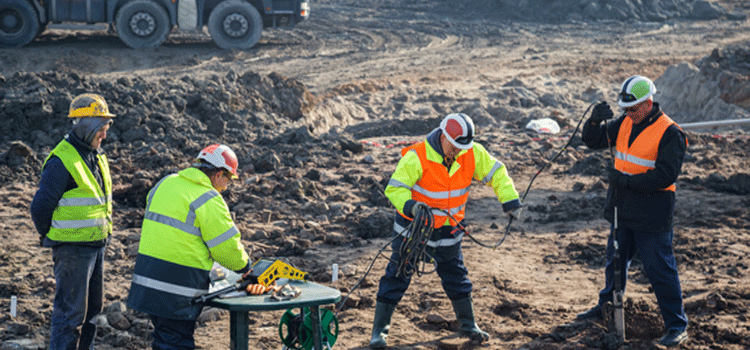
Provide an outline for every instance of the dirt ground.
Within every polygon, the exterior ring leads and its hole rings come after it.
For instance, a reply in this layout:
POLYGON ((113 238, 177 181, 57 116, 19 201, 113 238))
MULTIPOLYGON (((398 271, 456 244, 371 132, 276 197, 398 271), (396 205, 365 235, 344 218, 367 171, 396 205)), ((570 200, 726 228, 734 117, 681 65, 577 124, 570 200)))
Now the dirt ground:
MULTIPOLYGON (((519 192, 523 195, 536 171, 564 146, 588 105, 601 99, 613 103, 622 80, 639 73, 657 80, 672 64, 694 63, 731 44, 750 49, 750 21, 736 16, 750 13, 745 1, 716 1, 734 14, 714 19, 594 20, 574 13, 554 23, 497 15, 481 6, 499 2, 432 3, 398 0, 368 2, 322 0, 311 2, 311 17, 292 30, 266 30, 257 46, 248 51, 223 51, 202 34, 174 33, 161 48, 134 51, 104 31, 49 30, 25 48, 0 50, 0 110, 4 114, 0 134, 0 349, 46 349, 55 287, 50 249, 40 248, 28 208, 38 183, 42 161, 66 131, 63 100, 92 87, 107 97, 118 118, 103 147, 113 161, 115 191, 115 233, 107 252, 104 310, 96 349, 147 349, 151 340, 148 318, 124 307, 135 259, 146 191, 163 176, 188 165, 199 149, 213 140, 230 144, 240 156, 241 180, 224 194, 252 257, 280 257, 312 275, 315 282, 339 288, 347 296, 387 241, 393 210, 382 192, 405 144, 419 141, 449 112, 464 112, 474 118, 480 141, 507 166, 519 192), (540 135, 524 127, 529 120, 551 117, 563 128, 558 135, 540 135), (18 316, 10 317, 10 295, 18 296, 18 316), (340 265, 340 280, 333 286, 330 266, 340 265), (37 107, 46 111, 30 118, 27 111, 37 107)), ((463 251, 472 282, 477 324, 492 337, 480 346, 455 335, 455 316, 435 273, 415 278, 393 317, 388 349, 652 349, 664 330, 652 291, 637 259, 631 268, 626 298, 626 342, 620 346, 603 323, 575 322, 574 315, 593 306, 604 283, 603 265, 608 223, 600 217, 607 187, 604 169, 609 153, 588 151, 577 135, 564 153, 535 179, 525 200, 524 219, 511 225, 509 238, 495 251, 464 238, 463 251)), ((689 153, 678 181, 674 244, 689 322, 689 339, 681 349, 750 349, 750 262, 750 144, 747 127, 688 131, 689 153)), ((333 349, 366 349, 369 341, 378 282, 387 262, 381 255, 338 316, 339 333, 333 349)), ((501 240, 508 221, 491 190, 475 182, 466 210, 472 236, 491 245, 501 240)), ((209 307, 201 317, 195 336, 199 349, 229 349, 229 314, 209 307)), ((278 323, 283 311, 250 314, 250 349, 282 348, 278 323)), ((748 62, 734 62, 747 80, 748 62)), ((675 120, 696 121, 695 116, 672 115, 675 120)))

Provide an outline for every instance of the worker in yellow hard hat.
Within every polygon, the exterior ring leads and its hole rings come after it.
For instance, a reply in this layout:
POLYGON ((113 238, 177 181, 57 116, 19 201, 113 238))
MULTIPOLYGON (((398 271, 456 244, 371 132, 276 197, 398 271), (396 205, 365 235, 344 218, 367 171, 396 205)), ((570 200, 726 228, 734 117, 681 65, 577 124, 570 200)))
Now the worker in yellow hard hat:
POLYGON ((52 248, 56 291, 51 318, 50 350, 65 349, 91 349, 96 333, 94 318, 102 311, 104 253, 112 231, 112 185, 107 158, 100 147, 115 116, 110 113, 106 102, 101 95, 87 93, 78 96, 71 101, 68 117, 74 122, 71 130, 50 153, 43 166, 39 188, 32 201, 30 208, 32 218, 39 234, 42 246, 52 248))

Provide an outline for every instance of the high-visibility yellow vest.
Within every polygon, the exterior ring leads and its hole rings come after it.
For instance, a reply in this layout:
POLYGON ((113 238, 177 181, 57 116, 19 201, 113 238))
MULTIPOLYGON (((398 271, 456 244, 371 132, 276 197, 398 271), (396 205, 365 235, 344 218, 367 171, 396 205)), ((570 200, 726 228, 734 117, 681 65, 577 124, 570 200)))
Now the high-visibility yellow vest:
POLYGON ((104 186, 104 191, 99 185, 95 177, 75 147, 66 140, 62 140, 52 151, 45 161, 45 164, 53 155, 59 157, 77 185, 77 187, 64 193, 53 212, 51 226, 47 236, 51 240, 63 242, 92 242, 104 240, 112 231, 112 185, 107 157, 103 154, 96 155, 104 186))
POLYGON ((207 292, 209 287, 209 273, 214 261, 234 271, 241 270, 248 264, 249 258, 240 241, 240 233, 231 218, 229 210, 221 195, 211 185, 210 179, 199 169, 189 168, 163 178, 149 193, 142 229, 138 255, 134 269, 128 304, 133 309, 167 318, 190 320, 196 319, 202 306, 189 303, 193 298, 207 292))

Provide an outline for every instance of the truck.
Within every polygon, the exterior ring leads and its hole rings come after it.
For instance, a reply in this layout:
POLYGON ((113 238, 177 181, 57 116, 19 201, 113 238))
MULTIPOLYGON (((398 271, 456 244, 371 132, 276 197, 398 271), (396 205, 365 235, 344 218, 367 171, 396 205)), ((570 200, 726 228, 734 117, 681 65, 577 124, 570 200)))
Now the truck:
POLYGON ((291 28, 309 16, 309 0, 0 0, 0 48, 11 48, 24 46, 32 41, 52 23, 93 24, 105 24, 116 32, 121 41, 128 46, 135 49, 153 48, 162 44, 176 26, 181 32, 202 32, 206 26, 213 42, 222 49, 249 49, 257 43, 264 28, 291 28))

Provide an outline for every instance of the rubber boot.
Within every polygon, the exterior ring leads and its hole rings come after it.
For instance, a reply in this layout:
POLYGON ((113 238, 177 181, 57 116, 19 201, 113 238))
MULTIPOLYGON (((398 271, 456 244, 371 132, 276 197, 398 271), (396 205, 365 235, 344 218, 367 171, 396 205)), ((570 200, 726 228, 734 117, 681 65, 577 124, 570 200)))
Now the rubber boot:
POLYGON ((459 323, 459 332, 461 335, 468 336, 472 341, 481 342, 489 340, 489 334, 479 329, 475 322, 473 308, 473 303, 471 297, 452 301, 453 308, 459 323))
POLYGON ((372 349, 383 349, 387 346, 386 339, 390 326, 391 318, 396 306, 396 305, 378 302, 376 304, 375 314, 373 323, 372 336, 369 346, 372 349))

